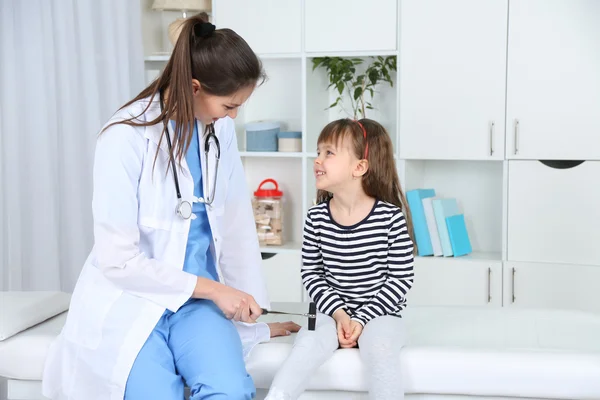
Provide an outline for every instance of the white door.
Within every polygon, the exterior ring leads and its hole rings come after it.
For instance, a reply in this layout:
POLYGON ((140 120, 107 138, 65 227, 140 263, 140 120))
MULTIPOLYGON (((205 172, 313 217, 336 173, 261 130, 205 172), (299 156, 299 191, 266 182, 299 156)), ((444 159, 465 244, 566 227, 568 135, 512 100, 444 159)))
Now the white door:
POLYGON ((600 159, 600 42, 600 2, 596 0, 523 0, 510 2, 507 86, 507 154, 508 158, 537 159, 600 159))
POLYGON ((539 161, 529 160, 510 160, 508 166, 508 260, 513 261, 600 265, 600 161, 587 161, 571 168, 562 169, 550 167, 539 161))
POLYGON ((301 264, 301 256, 299 251, 297 252, 279 253, 267 259, 263 259, 263 273, 265 278, 270 301, 273 302, 299 302, 303 301, 303 288, 300 274, 301 264))
POLYGON ((572 309, 600 312, 600 267, 596 266, 569 265, 565 264, 527 263, 506 262, 504 266, 504 306, 509 307, 539 308, 572 309))
POLYGON ((430 159, 454 159, 499 160, 504 159, 504 141, 507 19, 508 0, 402 0, 401 4, 399 69, 400 73, 400 128, 399 145, 401 158, 430 159))
POLYGON ((214 17, 217 28, 228 28, 233 30, 246 40, 253 50, 260 55, 265 54, 301 53, 301 32, 302 0, 260 0, 244 1, 214 0, 214 17))
POLYGON ((305 52, 365 52, 392 51, 396 50, 397 38, 397 5, 395 0, 305 0, 305 52))
POLYGON ((408 306, 491 306, 498 307, 502 305, 502 264, 498 262, 476 261, 465 259, 422 257, 416 257, 415 262, 415 278, 413 286, 407 296, 408 306))

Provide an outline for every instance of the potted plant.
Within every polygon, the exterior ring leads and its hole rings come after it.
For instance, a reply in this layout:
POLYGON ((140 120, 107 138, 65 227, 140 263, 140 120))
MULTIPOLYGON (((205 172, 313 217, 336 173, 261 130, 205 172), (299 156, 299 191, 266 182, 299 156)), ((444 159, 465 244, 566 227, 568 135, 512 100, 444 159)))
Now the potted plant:
POLYGON ((362 73, 357 73, 357 69, 363 65, 365 59, 359 58, 325 57, 317 57, 313 59, 313 71, 317 68, 325 68, 328 75, 329 81, 328 89, 334 87, 337 92, 337 98, 327 109, 340 105, 345 112, 351 114, 343 108, 343 100, 344 96, 349 99, 352 107, 352 115, 354 119, 362 118, 366 117, 366 109, 374 109, 371 102, 374 97, 376 85, 382 82, 386 82, 393 88, 393 83, 390 73, 396 70, 396 56, 378 57, 369 57, 371 62, 362 73))

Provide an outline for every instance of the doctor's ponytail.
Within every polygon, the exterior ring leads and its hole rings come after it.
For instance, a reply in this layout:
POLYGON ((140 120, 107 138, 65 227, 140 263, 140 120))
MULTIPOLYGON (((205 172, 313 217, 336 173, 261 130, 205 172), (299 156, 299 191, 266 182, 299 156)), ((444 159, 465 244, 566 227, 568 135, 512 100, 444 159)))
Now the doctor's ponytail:
POLYGON ((151 100, 140 115, 118 122, 134 126, 150 126, 162 122, 164 118, 176 121, 177 130, 173 139, 173 151, 177 153, 170 155, 181 161, 191 140, 194 120, 193 105, 192 79, 197 79, 205 92, 217 96, 229 96, 241 89, 263 83, 266 78, 260 61, 244 39, 230 29, 217 29, 209 22, 206 12, 187 18, 183 23, 171 56, 161 75, 133 99, 121 107, 121 109, 147 97, 151 100), (158 101, 159 95, 168 91, 163 110, 157 118, 146 122, 137 119, 150 107, 152 101, 158 101))

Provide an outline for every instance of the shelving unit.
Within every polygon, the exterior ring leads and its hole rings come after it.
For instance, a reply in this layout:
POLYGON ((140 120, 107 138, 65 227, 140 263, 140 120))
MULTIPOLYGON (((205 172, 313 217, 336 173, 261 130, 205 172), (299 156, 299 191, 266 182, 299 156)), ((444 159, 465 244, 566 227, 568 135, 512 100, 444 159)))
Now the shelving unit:
MULTIPOLYGON (((305 295, 299 278, 303 219, 317 192, 312 171, 318 134, 329 121, 349 116, 338 109, 327 109, 337 96, 329 89, 325 70, 312 68, 312 59, 325 56, 351 57, 396 56, 398 68, 392 87, 382 85, 373 104, 377 108, 367 116, 380 122, 390 133, 394 146, 396 163, 403 189, 434 188, 438 196, 456 198, 466 220, 474 253, 460 258, 417 257, 412 304, 503 306, 555 306, 546 289, 536 287, 536 273, 567 274, 580 268, 587 278, 597 277, 598 285, 588 284, 580 295, 590 307, 600 309, 600 302, 592 295, 600 286, 600 263, 594 250, 577 256, 587 264, 569 267, 563 262, 572 247, 553 251, 563 257, 560 264, 548 264, 522 245, 517 253, 508 251, 513 238, 536 241, 539 254, 543 237, 526 238, 516 232, 515 209, 519 210, 519 224, 530 224, 527 207, 516 208, 513 202, 531 197, 526 182, 516 182, 509 171, 516 171, 517 162, 534 163, 545 154, 557 156, 556 145, 546 153, 540 130, 523 141, 523 154, 511 154, 518 136, 506 113, 521 119, 522 137, 536 128, 527 123, 528 114, 522 108, 522 101, 507 105, 518 92, 523 70, 510 71, 512 65, 523 68, 517 57, 533 58, 528 48, 532 23, 543 31, 536 36, 542 37, 549 25, 529 18, 528 13, 542 8, 548 21, 595 12, 585 0, 561 0, 550 7, 542 0, 530 0, 530 11, 520 6, 508 8, 509 0, 400 0, 374 0, 368 3, 358 0, 286 0, 256 0, 244 3, 213 0, 213 19, 217 27, 230 27, 246 39, 262 60, 268 79, 240 110, 235 122, 239 146, 249 188, 253 192, 264 178, 275 178, 284 192, 285 246, 260 248, 262 252, 276 254, 264 262, 268 286, 274 300, 299 301, 305 295), (284 130, 303 131, 301 153, 246 152, 244 124, 259 120, 278 120, 284 130), (508 34, 517 35, 525 46, 512 54, 508 34), (530 291, 515 303, 510 291, 530 291), (328 21, 327 29, 319 29, 319 21, 328 21), (515 18, 517 23, 509 28, 508 19, 515 18)), ((574 85, 587 90, 585 98, 600 108, 600 80, 591 73, 584 77, 569 74, 569 83, 561 72, 573 63, 564 57, 564 65, 535 60, 545 71, 536 85, 549 85, 549 78, 560 80, 566 98, 573 98, 570 88, 574 85)), ((570 115, 562 115, 562 109, 553 109, 552 100, 542 99, 546 127, 553 118, 573 123, 581 139, 584 135, 583 120, 594 129, 598 123, 569 106, 570 115)), ((600 160, 600 151, 591 151, 598 140, 587 134, 581 145, 568 144, 571 159, 600 160)), ((571 211, 570 218, 590 218, 589 204, 600 204, 600 191, 588 191, 589 201, 577 203, 584 209, 571 211)), ((169 57, 161 55, 145 57, 149 78, 169 57)), ((598 164, 570 172, 590 184, 598 164)), ((544 177, 546 197, 559 190, 551 186, 560 170, 551 170, 544 177)), ((587 238, 600 237, 600 220, 587 223, 587 238)), ((585 34, 584 28, 562 21, 570 37, 585 34)), ((600 50, 595 46, 588 57, 579 54, 574 59, 600 60, 600 50)), ((568 195, 561 195, 552 207, 568 207, 568 195)), ((549 57, 555 44, 544 38, 549 57)), ((532 91, 526 91, 529 104, 537 102, 532 91)), ((562 303, 580 306, 584 301, 580 298, 562 303)), ((600 34, 599 27, 588 20, 590 30, 600 34)), ((544 227, 525 230, 544 233, 544 227)), ((544 198, 532 196, 543 207, 544 198)))

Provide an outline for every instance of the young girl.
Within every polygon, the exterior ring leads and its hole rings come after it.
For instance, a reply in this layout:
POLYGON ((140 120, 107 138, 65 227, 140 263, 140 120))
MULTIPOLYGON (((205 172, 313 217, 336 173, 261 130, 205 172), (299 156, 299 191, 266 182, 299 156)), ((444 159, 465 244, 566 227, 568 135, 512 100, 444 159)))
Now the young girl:
POLYGON ((413 283, 413 244, 410 214, 396 171, 391 140, 384 128, 377 122, 367 119, 357 121, 343 119, 329 123, 321 133, 318 140, 318 156, 314 163, 318 203, 308 211, 304 228, 302 280, 311 298, 316 303, 319 312, 315 331, 300 330, 290 355, 276 374, 267 398, 273 400, 295 399, 303 392, 314 373, 338 348, 352 348, 358 345, 368 376, 370 398, 380 400, 404 398, 399 354, 405 340, 404 325, 400 315, 406 304, 406 295, 413 283))

